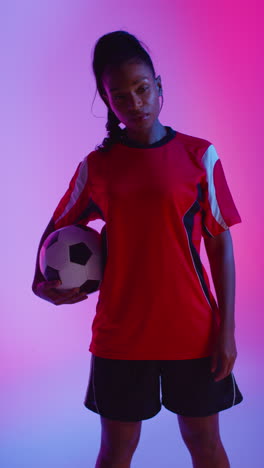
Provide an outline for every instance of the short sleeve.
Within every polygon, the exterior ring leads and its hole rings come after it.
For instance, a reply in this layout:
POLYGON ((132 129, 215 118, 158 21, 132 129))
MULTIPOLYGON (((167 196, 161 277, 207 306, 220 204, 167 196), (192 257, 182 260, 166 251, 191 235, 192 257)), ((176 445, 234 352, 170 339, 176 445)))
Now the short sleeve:
POLYGON ((86 225, 89 221, 94 220, 99 218, 103 219, 103 215, 99 207, 92 201, 91 194, 88 173, 88 155, 79 163, 71 180, 70 181, 69 186, 65 193, 59 202, 52 216, 56 230, 62 227, 73 224, 81 224, 86 225))
POLYGON ((202 159, 202 163, 205 170, 205 175, 202 187, 203 228, 203 237, 214 237, 226 230, 233 225, 241 222, 241 218, 236 207, 226 180, 222 164, 220 160, 214 145, 210 144, 210 145, 203 155, 202 159))

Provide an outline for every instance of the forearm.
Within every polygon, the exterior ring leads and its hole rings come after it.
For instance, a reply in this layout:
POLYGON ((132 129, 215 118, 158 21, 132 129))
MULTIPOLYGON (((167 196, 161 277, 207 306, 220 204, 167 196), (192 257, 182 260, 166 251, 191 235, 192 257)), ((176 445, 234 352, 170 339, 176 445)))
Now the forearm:
POLYGON ((33 278, 32 288, 33 292, 35 292, 34 290, 36 285, 40 282, 45 280, 45 279, 41 272, 39 265, 39 254, 43 243, 50 233, 54 231, 54 223, 52 219, 51 219, 41 238, 38 248, 36 259, 35 269, 34 280, 33 278))
POLYGON ((229 331, 234 332, 235 326, 235 266, 233 248, 231 235, 228 230, 228 233, 223 233, 214 241, 209 241, 210 246, 207 245, 207 250, 211 272, 216 294, 221 320, 221 329, 224 331, 229 331))

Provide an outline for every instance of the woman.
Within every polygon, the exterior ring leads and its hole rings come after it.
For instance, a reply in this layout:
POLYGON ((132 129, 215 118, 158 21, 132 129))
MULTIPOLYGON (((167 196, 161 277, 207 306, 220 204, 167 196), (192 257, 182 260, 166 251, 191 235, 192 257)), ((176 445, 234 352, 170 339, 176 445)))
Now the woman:
MULTIPOLYGON (((116 31, 100 37, 94 49, 93 66, 98 91, 108 110, 108 137, 79 163, 68 189, 60 201, 40 242, 39 249, 49 233, 64 226, 77 223, 86 225, 91 220, 101 218, 106 222, 107 259, 92 328, 90 377, 84 405, 100 415, 102 427, 101 446, 95 468, 128 468, 140 437, 142 420, 156 416, 162 405, 177 415, 182 436, 196 468, 226 468, 230 465, 219 434, 219 412, 242 402, 242 397, 232 372, 237 354, 234 334, 235 270, 230 226, 241 221, 227 184, 221 163, 214 145, 204 139, 181 133, 161 124, 158 118, 160 111, 159 99, 163 93, 160 75, 157 77, 150 57, 139 40, 125 31, 116 31), (217 303, 210 289, 208 277, 200 258, 200 242, 203 237, 217 297, 217 303), (163 398, 160 402, 160 383, 163 398)), ((75 289, 63 293, 54 289, 58 283, 45 281, 38 268, 38 250, 33 290, 38 296, 55 304, 72 304, 86 299, 87 295, 75 289)))

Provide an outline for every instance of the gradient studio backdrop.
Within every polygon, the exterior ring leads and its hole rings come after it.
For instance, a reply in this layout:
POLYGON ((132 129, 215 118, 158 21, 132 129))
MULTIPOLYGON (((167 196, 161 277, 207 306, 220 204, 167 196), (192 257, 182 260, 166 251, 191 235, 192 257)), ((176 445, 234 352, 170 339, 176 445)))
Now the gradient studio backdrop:
MULTIPOLYGON (((263 409, 263 379, 260 374, 263 352, 261 343, 263 319, 260 314, 263 262, 261 243, 263 231, 259 214, 263 212, 260 189, 263 175, 260 147, 263 116, 260 112, 261 84, 259 60, 260 48, 261 13, 256 2, 194 0, 180 1, 120 1, 48 0, 44 2, 12 0, 1 5, 2 70, 1 75, 2 130, 1 145, 2 233, 1 316, 1 445, 0 464, 2 468, 30 467, 47 468, 93 468, 99 447, 100 437, 100 417, 84 408, 83 401, 89 377, 90 355, 88 349, 98 293, 93 293, 85 303, 56 307, 34 296, 31 290, 37 247, 42 234, 77 165, 105 136, 106 108, 97 95, 91 112, 96 87, 91 68, 91 52, 96 40, 103 34, 122 28, 134 34, 149 47, 157 74, 161 75, 164 92, 164 104, 160 116, 161 123, 184 133, 208 139, 215 145, 222 160, 229 185, 243 222, 231 228, 234 244, 237 270, 236 329, 238 352, 235 374, 244 397, 242 404, 221 414, 222 437, 233 467, 261 467, 260 416, 263 409)), ((132 463, 134 467, 191 467, 191 459, 180 437, 176 416, 163 408, 156 417, 143 423, 141 439, 132 463)), ((94 221, 89 225, 100 230, 104 222, 94 221)))

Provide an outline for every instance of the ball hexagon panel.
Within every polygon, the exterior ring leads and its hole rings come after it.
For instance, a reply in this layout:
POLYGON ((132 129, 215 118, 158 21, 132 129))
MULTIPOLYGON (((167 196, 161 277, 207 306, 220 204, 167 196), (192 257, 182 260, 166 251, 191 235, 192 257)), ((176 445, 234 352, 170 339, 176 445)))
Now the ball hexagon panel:
POLYGON ((103 272, 104 270, 103 265, 102 256, 97 255, 93 254, 86 265, 87 274, 87 278, 92 279, 90 280, 95 280, 103 276, 103 272))
POLYGON ((46 265, 59 270, 69 263, 70 259, 68 245, 60 240, 60 236, 57 242, 53 243, 51 246, 46 249, 46 253, 45 257, 46 265))
POLYGON ((62 283, 63 284, 58 287, 61 289, 66 289, 70 288, 79 287, 84 283, 87 281, 87 272, 85 266, 73 263, 71 263, 59 271, 59 273, 62 283))

